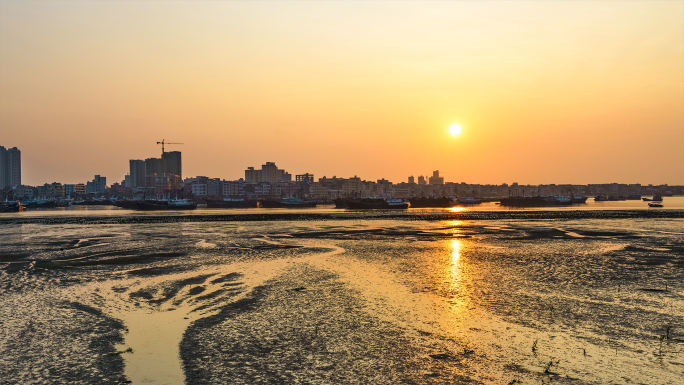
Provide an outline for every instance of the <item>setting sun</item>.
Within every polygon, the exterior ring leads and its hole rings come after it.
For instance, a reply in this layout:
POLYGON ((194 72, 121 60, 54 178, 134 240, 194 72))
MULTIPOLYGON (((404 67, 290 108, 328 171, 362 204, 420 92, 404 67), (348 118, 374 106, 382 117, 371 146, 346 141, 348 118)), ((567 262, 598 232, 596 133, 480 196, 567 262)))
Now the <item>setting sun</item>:
POLYGON ((461 126, 458 124, 453 124, 449 127, 449 131, 452 136, 458 136, 461 132, 461 126))

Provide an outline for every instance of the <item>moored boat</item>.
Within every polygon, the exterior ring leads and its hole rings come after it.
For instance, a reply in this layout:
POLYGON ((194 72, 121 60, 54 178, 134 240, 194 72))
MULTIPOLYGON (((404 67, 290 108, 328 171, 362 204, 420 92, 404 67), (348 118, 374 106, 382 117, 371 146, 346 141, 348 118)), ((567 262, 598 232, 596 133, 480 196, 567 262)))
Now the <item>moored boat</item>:
POLYGON ((14 212, 18 212, 23 211, 24 207, 20 202, 14 201, 3 201, 5 202, 0 202, 0 213, 14 212))
POLYGON ((584 204, 588 198, 589 197, 584 197, 576 194, 571 197, 572 204, 584 204))
POLYGON ((459 204, 478 204, 482 203, 482 200, 479 199, 474 197, 458 197, 457 200, 459 204))
POLYGON ((333 200, 337 209, 344 209, 348 208, 348 201, 351 199, 349 198, 337 198, 333 200))
POLYGON ((663 199, 661 195, 654 195, 652 199, 647 198, 643 198, 642 197, 643 201, 648 201, 661 202, 663 199))
POLYGON ((193 210, 197 208, 197 204, 195 202, 183 199, 177 199, 173 200, 153 200, 137 201, 134 208, 135 210, 148 211, 173 210, 193 210))
POLYGON ((410 208, 447 208, 456 206, 457 204, 452 198, 444 197, 428 197, 430 198, 422 197, 416 198, 409 198, 410 208))
POLYGON ((256 200, 247 200, 240 198, 228 198, 218 199, 204 198, 208 208, 256 208, 258 201, 256 200))
POLYGON ((289 198, 280 200, 268 199, 259 201, 259 207, 262 208, 315 208, 317 205, 316 201, 309 200, 305 200, 300 198, 289 198))
POLYGON ((363 198, 359 199, 352 199, 348 200, 347 204, 349 209, 381 209, 385 210, 390 209, 406 209, 409 207, 409 203, 399 198, 363 198))

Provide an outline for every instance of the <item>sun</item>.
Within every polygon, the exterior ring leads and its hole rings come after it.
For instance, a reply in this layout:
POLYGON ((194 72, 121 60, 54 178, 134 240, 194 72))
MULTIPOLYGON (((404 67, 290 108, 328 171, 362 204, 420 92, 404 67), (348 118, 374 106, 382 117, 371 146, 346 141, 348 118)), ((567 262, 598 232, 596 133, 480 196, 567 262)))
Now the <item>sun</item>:
POLYGON ((449 131, 452 136, 457 136, 461 133, 462 129, 460 125, 458 124, 453 124, 449 127, 449 131))

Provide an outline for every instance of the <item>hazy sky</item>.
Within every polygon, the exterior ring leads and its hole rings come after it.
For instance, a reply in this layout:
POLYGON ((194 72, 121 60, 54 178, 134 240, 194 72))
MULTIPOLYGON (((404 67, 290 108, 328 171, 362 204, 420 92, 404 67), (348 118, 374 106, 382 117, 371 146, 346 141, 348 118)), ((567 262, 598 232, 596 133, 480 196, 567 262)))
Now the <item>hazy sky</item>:
POLYGON ((21 148, 24 184, 86 182, 96 173, 107 177, 109 183, 122 180, 128 169, 128 160, 160 156, 160 140, 185 143, 168 149, 182 151, 184 177, 200 175, 230 179, 244 177, 244 168, 272 161, 290 173, 389 180, 398 182, 439 169, 447 181, 475 183, 657 183, 684 184, 684 1, 439 1, 435 2, 331 1, 327 2, 243 1, 0 1, 0 145, 21 148), (449 135, 448 126, 459 122, 464 132, 456 138, 449 135))

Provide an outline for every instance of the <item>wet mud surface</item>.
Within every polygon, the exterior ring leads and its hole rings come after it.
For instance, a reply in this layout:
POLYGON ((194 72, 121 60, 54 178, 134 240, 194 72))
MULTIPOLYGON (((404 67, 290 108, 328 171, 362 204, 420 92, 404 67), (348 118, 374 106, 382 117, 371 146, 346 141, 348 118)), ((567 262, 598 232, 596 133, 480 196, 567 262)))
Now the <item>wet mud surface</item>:
POLYGON ((0 314, 0 384, 67 383, 83 384, 156 383, 220 384, 225 383, 453 383, 473 384, 542 383, 601 384, 678 384, 684 373, 684 287, 684 220, 679 218, 502 219, 494 220, 361 218, 313 221, 241 221, 113 223, 7 223, 0 225, 0 314))
POLYGON ((45 216, 30 217, 18 215, 12 215, 0 216, 0 225, 5 224, 131 224, 216 222, 250 222, 273 221, 305 221, 350 220, 355 221, 360 219, 369 220, 424 220, 428 221, 451 220, 506 220, 510 219, 527 220, 588 219, 617 219, 638 218, 643 219, 666 218, 684 218, 684 210, 667 209, 658 211, 636 210, 575 210, 553 211, 468 211, 464 212, 434 211, 404 211, 378 210, 340 211, 332 214, 312 212, 306 213, 282 213, 278 212, 264 213, 234 214, 198 214, 178 212, 159 215, 132 213, 117 215, 106 215, 102 216, 94 215, 75 215, 45 216))

